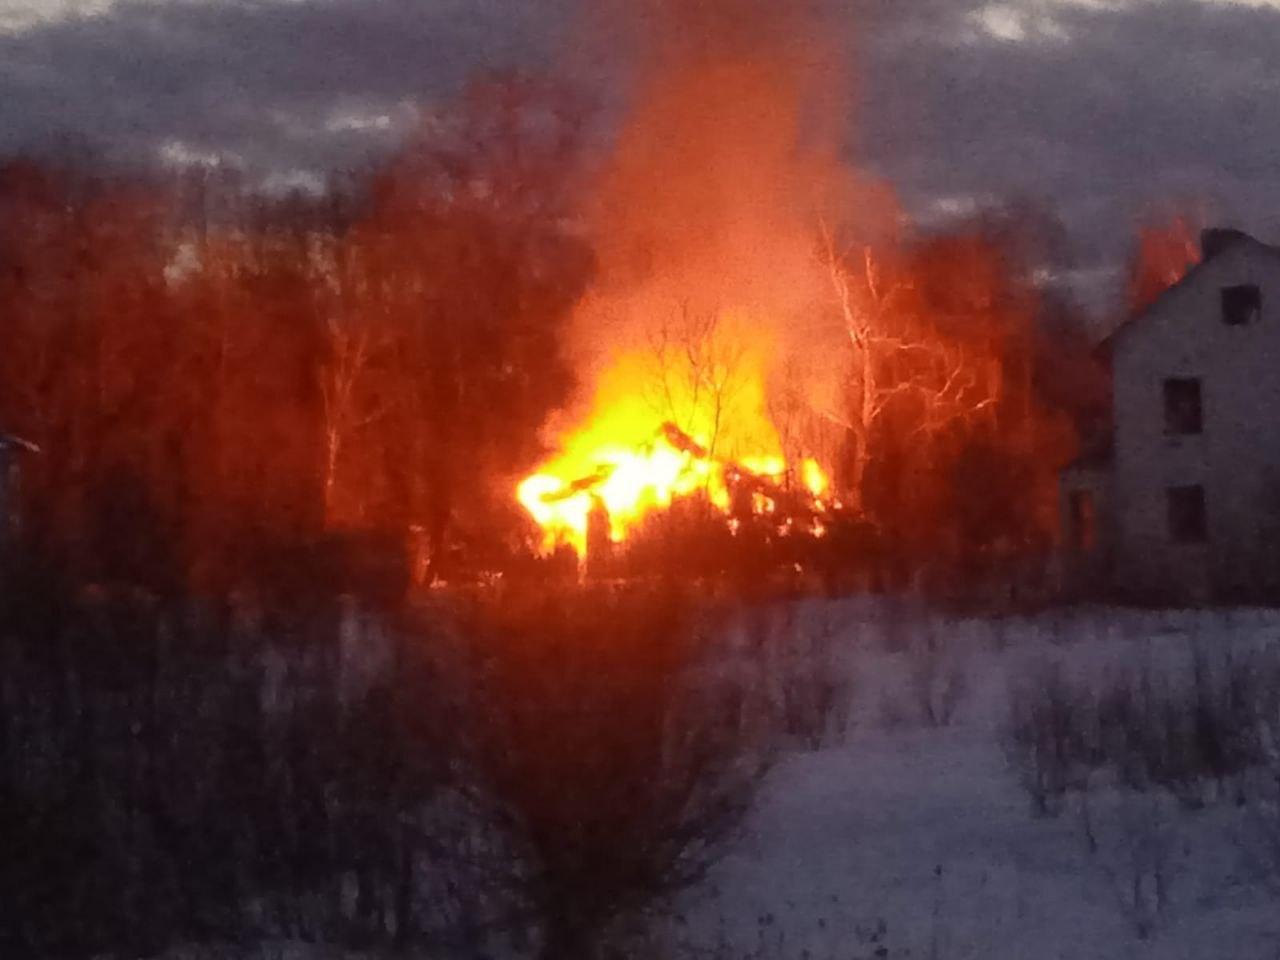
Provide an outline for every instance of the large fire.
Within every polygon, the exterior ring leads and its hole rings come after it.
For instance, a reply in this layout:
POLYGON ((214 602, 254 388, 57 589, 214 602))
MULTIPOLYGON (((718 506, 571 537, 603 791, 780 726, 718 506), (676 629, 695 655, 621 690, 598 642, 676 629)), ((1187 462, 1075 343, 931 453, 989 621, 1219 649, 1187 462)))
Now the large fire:
POLYGON ((904 243, 892 193, 847 164, 850 81, 816 3, 808 0, 616 0, 606 19, 639 43, 634 56, 629 105, 612 150, 584 197, 580 218, 598 260, 595 284, 574 312, 568 349, 583 389, 578 403, 545 425, 550 457, 518 485, 518 499, 542 530, 545 550, 567 543, 583 556, 603 538, 625 542, 649 516, 683 498, 699 497, 734 523, 748 515, 768 515, 777 529, 821 535, 839 502, 842 516, 923 562, 945 549, 1005 549, 1030 528, 1051 529, 1055 508, 1052 467, 1070 444, 1070 427, 1040 412, 1035 394, 1034 292, 985 232, 904 243), (1000 500, 990 516, 973 506, 1000 500))
POLYGON ((853 202, 852 175, 838 160, 844 82, 802 5, 777 4, 770 0, 710 0, 699 5, 667 0, 646 0, 610 9, 641 43, 632 73, 633 102, 616 144, 584 210, 601 263, 597 287, 577 311, 573 346, 586 390, 584 402, 548 430, 555 455, 518 486, 519 500, 542 528, 547 549, 566 542, 585 555, 592 514, 607 513, 609 538, 621 542, 649 513, 696 494, 723 512, 772 512, 781 493, 806 495, 818 511, 831 486, 828 469, 813 452, 787 444, 771 414, 782 372, 804 352, 823 361, 803 364, 812 393, 831 383, 842 331, 838 321, 819 330, 813 321, 831 308, 829 283, 813 244, 826 207, 853 202))
POLYGON ((698 494, 726 514, 735 506, 735 493, 748 494, 753 512, 770 512, 776 503, 769 493, 795 485, 804 489, 818 509, 830 485, 825 470, 811 457, 789 465, 765 408, 766 376, 763 356, 738 355, 733 369, 704 369, 696 350, 669 351, 658 348, 623 354, 598 382, 593 410, 581 426, 564 436, 562 452, 519 485, 518 498, 545 531, 544 548, 566 543, 585 556, 592 511, 603 510, 608 519, 610 539, 618 543, 651 511, 668 507, 676 498, 698 494))

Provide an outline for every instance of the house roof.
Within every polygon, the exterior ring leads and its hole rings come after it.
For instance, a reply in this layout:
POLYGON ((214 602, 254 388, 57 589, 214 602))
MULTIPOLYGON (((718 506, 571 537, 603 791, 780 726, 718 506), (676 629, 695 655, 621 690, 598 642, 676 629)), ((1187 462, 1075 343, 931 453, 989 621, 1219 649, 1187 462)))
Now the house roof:
POLYGON ((1130 314, 1095 346, 1095 353, 1108 354, 1119 336, 1139 324, 1177 290, 1190 283, 1202 272, 1206 265, 1217 259, 1225 251, 1244 244, 1250 244, 1280 261, 1280 247, 1266 244, 1243 232, 1231 230, 1213 231, 1221 236, 1220 243, 1210 255, 1203 258, 1186 272, 1182 278, 1167 288, 1143 309, 1130 314))

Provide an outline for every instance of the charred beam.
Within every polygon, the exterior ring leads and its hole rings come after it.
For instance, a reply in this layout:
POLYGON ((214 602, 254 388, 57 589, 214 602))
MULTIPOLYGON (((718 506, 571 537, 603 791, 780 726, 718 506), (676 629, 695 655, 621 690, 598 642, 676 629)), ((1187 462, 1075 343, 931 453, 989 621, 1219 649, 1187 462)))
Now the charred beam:
POLYGON ((615 469, 613 465, 605 465, 600 467, 592 474, 576 479, 560 490, 543 494, 540 499, 545 503, 554 503, 563 501, 571 498, 582 492, 592 490, 609 479, 615 469))
POLYGON ((670 421, 662 423, 661 431, 662 435, 671 446, 680 451, 699 459, 706 459, 709 454, 708 450, 701 445, 674 423, 670 421))

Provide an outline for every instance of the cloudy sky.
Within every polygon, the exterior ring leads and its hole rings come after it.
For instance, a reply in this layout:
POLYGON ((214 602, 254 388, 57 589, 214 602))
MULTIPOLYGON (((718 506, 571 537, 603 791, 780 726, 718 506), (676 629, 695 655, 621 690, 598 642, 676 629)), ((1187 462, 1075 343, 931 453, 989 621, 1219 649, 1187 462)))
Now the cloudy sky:
MULTIPOLYGON (((959 213, 990 200, 1021 198, 1053 207, 1069 227, 1081 276, 1101 278, 1122 254, 1135 218, 1150 207, 1182 202, 1202 203, 1212 216, 1280 241, 1280 0, 832 0, 860 68, 859 159, 896 184, 910 210, 922 218, 959 213)), ((0 150, 45 149, 70 137, 125 156, 152 156, 177 164, 224 158, 241 164, 276 187, 311 182, 329 168, 360 163, 386 150, 412 125, 417 105, 447 94, 477 67, 543 64, 567 43, 570 0, 0 0, 0 150)))

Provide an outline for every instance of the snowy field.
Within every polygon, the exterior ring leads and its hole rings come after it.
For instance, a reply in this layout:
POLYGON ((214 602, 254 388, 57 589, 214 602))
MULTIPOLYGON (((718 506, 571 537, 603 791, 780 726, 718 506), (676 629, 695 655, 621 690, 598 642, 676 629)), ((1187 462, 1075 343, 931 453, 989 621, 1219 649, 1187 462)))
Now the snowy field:
MULTIPOLYGON (((799 619, 828 627, 825 653, 848 709, 837 703, 821 744, 791 741, 768 779, 743 837, 703 885, 649 919, 647 944, 631 955, 659 960, 811 960, 1011 958, 1258 960, 1280 959, 1280 862, 1259 857, 1256 813, 1225 796, 1211 797, 1198 809, 1157 788, 1142 793, 1106 784, 1067 796, 1056 815, 1038 815, 1006 756, 1010 689, 1052 662, 1086 688, 1141 663, 1178 675, 1194 650, 1280 650, 1280 611, 1148 611, 1084 608, 1013 619, 943 619, 903 604, 856 599, 804 605, 799 619), (929 718, 921 690, 929 690, 935 716, 929 718)), ((252 951, 201 953, 200 957, 311 960, 347 955, 299 945, 271 945, 252 951)))
POLYGON ((1037 819, 1001 748, 1001 730, 1008 714, 1009 684, 1044 661, 1057 661, 1084 676, 1103 676, 1121 663, 1147 658, 1162 664, 1185 658, 1192 644, 1267 643, 1280 638, 1280 614, 1270 611, 1152 612, 1085 609, 1018 620, 945 622, 907 611, 890 616, 873 603, 850 601, 824 610, 837 623, 854 681, 850 724, 818 750, 792 752, 774 771, 745 841, 687 905, 677 938, 712 949, 709 955, 808 958, 903 957, 958 958, 1280 958, 1280 889, 1270 887, 1250 855, 1247 817, 1230 802, 1191 812, 1165 796, 1110 791, 1092 800, 1096 851, 1091 853, 1077 809, 1037 819), (947 649, 937 673, 957 690, 951 723, 935 727, 922 717, 916 694, 920 655, 885 650, 930 633, 947 649), (1152 857, 1166 889, 1165 902, 1141 940, 1132 884, 1137 873, 1148 883, 1152 857))

